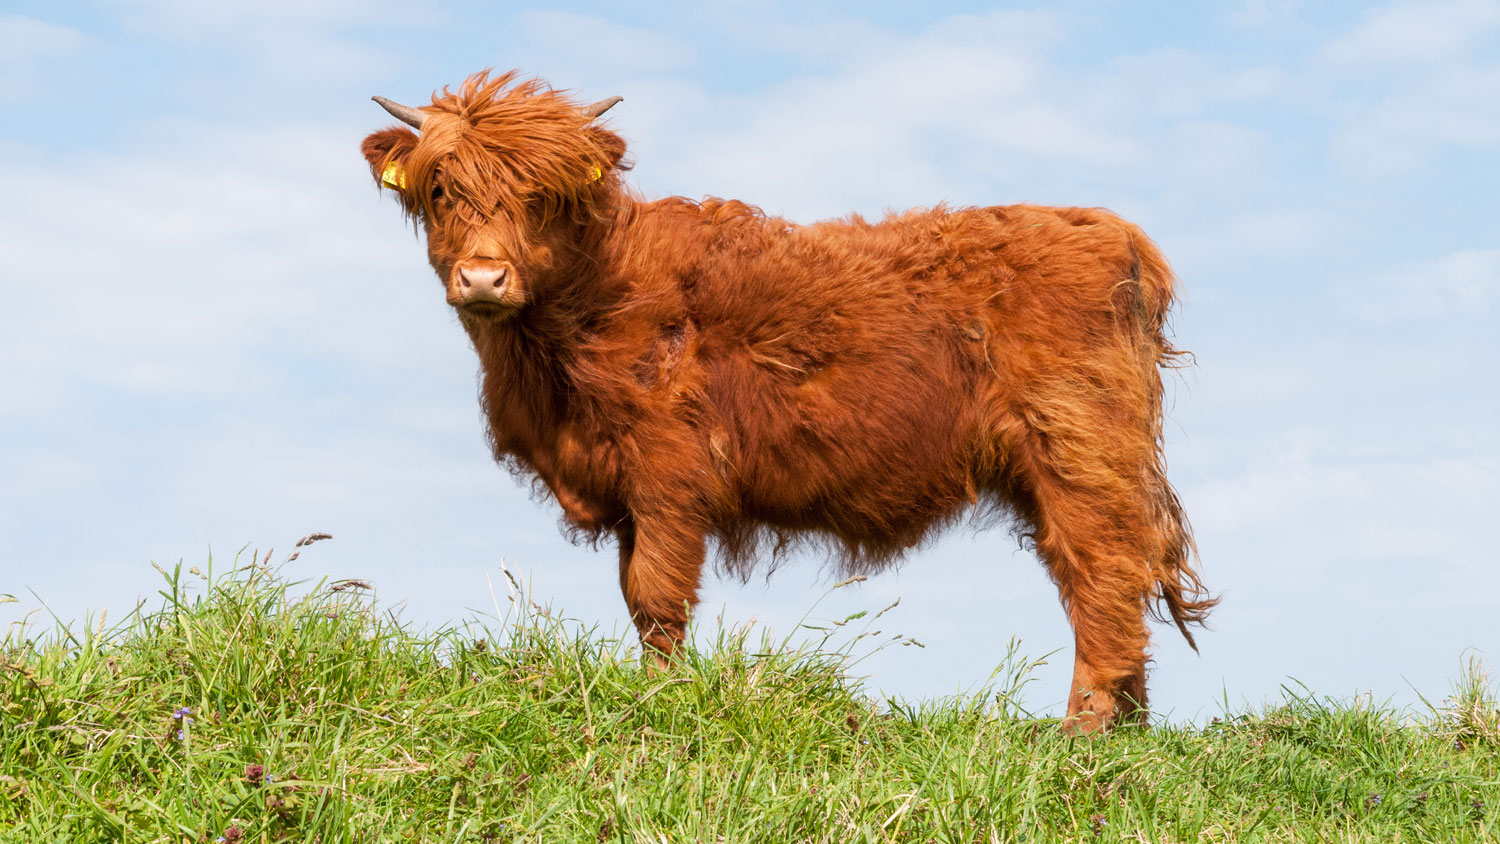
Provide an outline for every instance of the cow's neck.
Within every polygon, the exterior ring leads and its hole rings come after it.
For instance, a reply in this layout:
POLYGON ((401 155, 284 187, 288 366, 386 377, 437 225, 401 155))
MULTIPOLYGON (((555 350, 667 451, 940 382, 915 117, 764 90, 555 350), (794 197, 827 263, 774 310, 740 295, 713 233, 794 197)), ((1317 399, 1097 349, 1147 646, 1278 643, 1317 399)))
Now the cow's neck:
POLYGON ((602 289, 595 275, 596 257, 582 254, 572 265, 558 274, 562 277, 539 280, 550 293, 532 302, 508 320, 470 328, 470 335, 481 363, 481 398, 498 458, 512 454, 531 464, 539 452, 551 451, 558 433, 572 424, 581 411, 579 391, 571 373, 581 342, 597 329, 608 312, 618 304, 618 297, 602 289), (591 277, 583 277, 579 268, 587 267, 591 277))

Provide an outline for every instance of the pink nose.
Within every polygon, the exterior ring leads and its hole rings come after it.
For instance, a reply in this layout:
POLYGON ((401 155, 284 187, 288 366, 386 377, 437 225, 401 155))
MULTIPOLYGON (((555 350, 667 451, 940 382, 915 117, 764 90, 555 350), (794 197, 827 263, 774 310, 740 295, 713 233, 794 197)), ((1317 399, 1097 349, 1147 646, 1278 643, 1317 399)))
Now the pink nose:
POLYGON ((464 288, 478 287, 481 291, 474 291, 482 295, 483 288, 501 288, 506 280, 507 270, 503 268, 495 269, 483 269, 467 267, 460 269, 461 283, 464 288))

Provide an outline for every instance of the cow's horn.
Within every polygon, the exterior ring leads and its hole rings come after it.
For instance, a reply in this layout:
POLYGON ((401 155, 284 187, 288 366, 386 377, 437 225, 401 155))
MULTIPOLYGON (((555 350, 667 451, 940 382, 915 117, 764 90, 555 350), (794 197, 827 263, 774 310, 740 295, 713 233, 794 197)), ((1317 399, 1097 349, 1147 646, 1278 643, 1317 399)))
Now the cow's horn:
POLYGON ((421 130, 426 115, 417 109, 397 103, 377 95, 371 98, 393 116, 416 129, 421 130))
POLYGON ((582 112, 589 119, 595 119, 623 100, 623 97, 617 96, 613 96, 608 98, 601 100, 583 109, 582 112))

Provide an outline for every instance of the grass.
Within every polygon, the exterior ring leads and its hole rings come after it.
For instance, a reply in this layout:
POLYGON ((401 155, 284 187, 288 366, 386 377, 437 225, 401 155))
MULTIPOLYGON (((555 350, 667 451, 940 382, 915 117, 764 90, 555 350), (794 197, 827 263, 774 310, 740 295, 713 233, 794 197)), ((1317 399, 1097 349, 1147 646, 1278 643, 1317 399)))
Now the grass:
POLYGON ((254 561, 225 575, 166 570, 162 605, 115 624, 57 625, 37 639, 19 622, 0 641, 0 842, 491 842, 1492 841, 1500 837, 1500 719, 1492 687, 1476 662, 1447 701, 1418 714, 1287 691, 1279 704, 1193 726, 1119 730, 1103 740, 1065 738, 1054 721, 1029 717, 1017 702, 1029 665, 1013 651, 986 690, 970 696, 917 703, 871 700, 851 678, 855 650, 875 640, 834 625, 846 645, 796 648, 727 631, 666 675, 644 670, 632 648, 519 601, 507 623, 418 632, 372 603, 357 580, 301 588, 254 561))

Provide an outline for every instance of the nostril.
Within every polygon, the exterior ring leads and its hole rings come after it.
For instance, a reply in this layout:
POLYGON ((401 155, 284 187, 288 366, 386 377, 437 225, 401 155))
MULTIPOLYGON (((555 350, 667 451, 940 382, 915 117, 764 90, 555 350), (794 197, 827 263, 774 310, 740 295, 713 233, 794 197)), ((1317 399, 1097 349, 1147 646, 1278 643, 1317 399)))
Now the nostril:
POLYGON ((460 269, 460 283, 463 288, 480 287, 487 285, 497 288, 503 285, 508 275, 508 268, 489 268, 465 267, 460 269))

